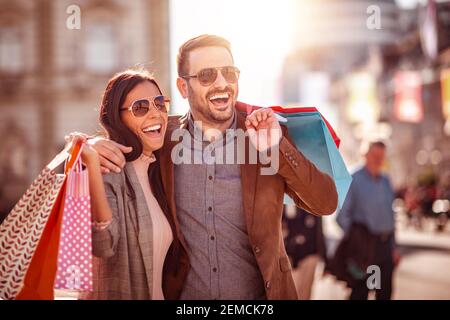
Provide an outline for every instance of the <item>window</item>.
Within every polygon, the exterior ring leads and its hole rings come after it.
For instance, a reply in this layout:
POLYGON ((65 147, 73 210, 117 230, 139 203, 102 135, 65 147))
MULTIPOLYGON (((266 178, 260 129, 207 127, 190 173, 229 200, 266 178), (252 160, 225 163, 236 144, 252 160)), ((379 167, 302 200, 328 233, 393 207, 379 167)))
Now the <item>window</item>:
POLYGON ((23 48, 19 28, 15 26, 2 26, 0 29, 0 71, 10 73, 18 73, 22 71, 24 67, 23 48))
POLYGON ((108 73, 115 69, 117 65, 118 50, 114 33, 114 29, 112 23, 102 22, 96 22, 87 27, 85 49, 85 65, 87 69, 96 73, 108 73))

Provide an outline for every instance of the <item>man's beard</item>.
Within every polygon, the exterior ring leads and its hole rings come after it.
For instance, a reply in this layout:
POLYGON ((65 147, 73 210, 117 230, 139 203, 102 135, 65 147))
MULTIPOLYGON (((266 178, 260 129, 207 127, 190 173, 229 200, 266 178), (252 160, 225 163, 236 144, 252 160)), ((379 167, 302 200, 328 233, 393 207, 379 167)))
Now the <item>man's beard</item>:
POLYGON ((232 88, 228 87, 224 90, 221 91, 227 91, 230 95, 230 99, 229 103, 231 107, 224 111, 211 110, 207 99, 204 104, 194 92, 191 86, 188 83, 190 94, 188 99, 191 111, 192 109, 196 113, 200 113, 203 119, 210 122, 210 123, 221 124, 231 119, 234 113, 234 109, 236 101, 235 92, 232 88))

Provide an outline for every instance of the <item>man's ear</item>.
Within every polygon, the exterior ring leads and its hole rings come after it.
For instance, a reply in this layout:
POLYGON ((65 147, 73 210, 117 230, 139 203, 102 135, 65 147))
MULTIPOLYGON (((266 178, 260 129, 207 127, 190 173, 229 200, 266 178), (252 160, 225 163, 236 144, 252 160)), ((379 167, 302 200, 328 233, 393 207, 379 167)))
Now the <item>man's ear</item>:
POLYGON ((185 99, 188 97, 188 92, 187 83, 183 78, 179 77, 178 77, 176 81, 176 84, 179 91, 182 97, 185 99))

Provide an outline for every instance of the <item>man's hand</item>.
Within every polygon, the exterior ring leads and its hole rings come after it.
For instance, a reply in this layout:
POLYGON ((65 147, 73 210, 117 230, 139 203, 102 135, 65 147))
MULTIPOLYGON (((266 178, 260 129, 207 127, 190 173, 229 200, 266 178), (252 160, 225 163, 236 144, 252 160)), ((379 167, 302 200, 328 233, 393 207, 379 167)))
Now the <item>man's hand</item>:
POLYGON ((246 127, 249 134, 250 141, 257 150, 261 152, 266 150, 279 144, 282 136, 281 128, 273 110, 271 109, 262 108, 252 112, 247 118, 245 122, 246 127))
POLYGON ((132 151, 132 147, 128 147, 120 144, 114 141, 101 137, 97 137, 86 141, 91 146, 96 150, 100 157, 100 161, 101 169, 102 173, 108 173, 112 171, 118 174, 125 165, 126 161, 123 153, 128 153, 132 151))
POLYGON ((89 149, 93 148, 98 154, 99 156, 101 168, 102 173, 108 173, 112 171, 119 173, 121 169, 125 166, 126 161, 123 153, 128 153, 132 151, 132 148, 120 144, 114 141, 105 138, 99 137, 92 138, 84 133, 77 132, 73 132, 68 135, 64 136, 67 143, 71 141, 76 138, 81 139, 89 145, 89 149))

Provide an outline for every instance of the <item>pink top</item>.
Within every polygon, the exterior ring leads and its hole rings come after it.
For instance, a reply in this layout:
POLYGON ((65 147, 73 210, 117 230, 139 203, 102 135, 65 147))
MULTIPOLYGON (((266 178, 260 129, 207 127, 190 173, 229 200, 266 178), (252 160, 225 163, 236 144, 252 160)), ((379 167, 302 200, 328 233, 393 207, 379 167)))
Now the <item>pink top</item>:
POLYGON ((133 166, 135 170, 145 196, 146 201, 151 215, 153 236, 153 289, 152 300, 164 300, 164 297, 162 289, 162 274, 165 258, 173 239, 172 231, 169 223, 152 192, 147 172, 150 164, 155 161, 154 157, 149 157, 142 154, 138 159, 132 162, 133 166))

